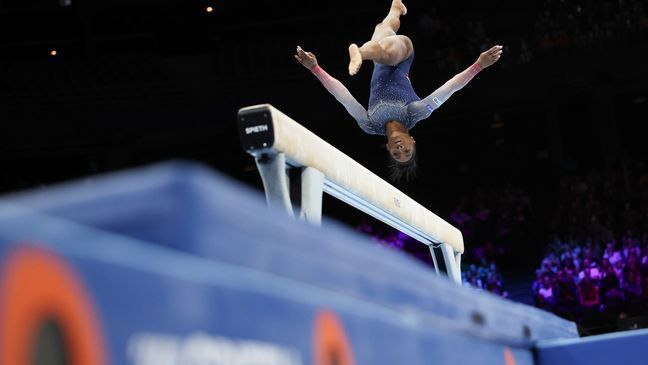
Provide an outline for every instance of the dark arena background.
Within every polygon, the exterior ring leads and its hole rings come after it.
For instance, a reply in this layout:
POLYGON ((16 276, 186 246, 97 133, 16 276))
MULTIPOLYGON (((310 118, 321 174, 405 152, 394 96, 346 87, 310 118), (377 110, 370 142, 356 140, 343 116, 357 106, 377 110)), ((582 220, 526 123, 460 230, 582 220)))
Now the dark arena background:
POLYGON ((348 76, 349 44, 365 42, 389 9, 389 1, 93 0, 0 0, 0 267, 3 277, 0 305, 0 364, 285 364, 454 363, 553 364, 605 363, 601 350, 613 345, 615 357, 638 361, 648 325, 648 139, 648 0, 435 1, 409 0, 399 33, 410 36, 416 51, 409 77, 419 96, 428 95, 494 45, 503 45, 503 56, 411 131, 417 142, 418 168, 416 178, 393 186, 461 231, 466 246, 461 262, 462 288, 424 287, 429 281, 437 283, 429 247, 326 194, 323 199, 322 233, 261 209, 264 189, 254 159, 241 147, 236 113, 242 108, 267 102, 380 177, 389 180, 385 137, 365 134, 341 104, 293 57, 297 45, 315 54, 320 65, 341 82, 366 108, 372 72, 368 61, 354 77, 348 76), (487 313, 506 313, 509 305, 559 324, 572 323, 579 333, 565 345, 560 334, 525 325, 523 341, 498 332, 487 313), (451 309, 430 304, 444 295, 468 303, 473 293, 482 312, 470 312, 467 329, 455 330, 451 309), (266 287, 228 264, 306 284, 296 289, 283 282, 256 297, 233 291, 237 286, 266 287), (416 307, 425 328, 439 326, 451 336, 437 343, 425 330, 405 330, 386 317, 401 315, 416 307), (61 302, 73 301, 63 315, 38 315, 40 289, 60 292, 61 302), (270 245, 244 244, 235 237, 257 223, 268 228, 270 245), (224 266, 207 279, 183 272, 207 257, 224 266), (307 297, 303 305, 323 308, 316 320, 303 307, 267 298, 286 292, 307 297), (317 265, 275 243, 289 240, 290 250, 306 250, 317 242, 317 265), (160 253, 145 245, 130 249, 124 237, 160 244, 169 252, 160 253), (224 351, 228 356, 192 357, 191 346, 199 353, 224 351), (199 237, 233 249, 210 248, 199 237), (11 273, 33 273, 30 282, 11 273), (167 279, 166 264, 179 278, 167 279), (26 309, 13 317, 12 304, 26 309), (20 326, 38 322, 37 331, 20 326), (385 280, 367 283, 363 275, 385 280), (224 185, 207 188, 213 178, 224 185), (389 291, 389 300, 373 294, 389 291), (329 298, 318 287, 337 293, 329 298), (16 206, 38 212, 29 216, 16 206), (216 303, 224 295, 235 299, 216 303))

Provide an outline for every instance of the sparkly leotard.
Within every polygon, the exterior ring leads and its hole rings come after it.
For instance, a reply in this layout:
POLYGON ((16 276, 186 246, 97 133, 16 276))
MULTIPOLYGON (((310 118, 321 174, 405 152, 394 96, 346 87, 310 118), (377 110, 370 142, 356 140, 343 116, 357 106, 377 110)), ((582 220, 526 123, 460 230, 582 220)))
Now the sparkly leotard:
POLYGON ((476 63, 447 81, 444 85, 422 100, 418 97, 413 88, 408 77, 408 73, 414 57, 413 53, 409 58, 395 66, 391 66, 375 63, 371 83, 369 106, 368 111, 354 98, 343 84, 329 75, 319 65, 312 69, 312 73, 318 78, 323 85, 346 109, 357 122, 360 128, 368 134, 385 135, 385 126, 387 122, 395 120, 404 124, 407 129, 411 129, 420 121, 430 116, 433 111, 439 107, 455 92, 462 88, 481 70, 480 66, 476 63))
POLYGON ((410 67, 414 58, 414 52, 412 55, 404 61, 394 67, 382 64, 375 63, 370 86, 370 95, 368 107, 368 117, 366 129, 370 129, 376 134, 384 134, 385 125, 388 121, 395 120, 399 121, 405 125, 407 129, 411 129, 417 123, 411 119, 406 106, 412 102, 421 100, 415 92, 408 77, 410 67))

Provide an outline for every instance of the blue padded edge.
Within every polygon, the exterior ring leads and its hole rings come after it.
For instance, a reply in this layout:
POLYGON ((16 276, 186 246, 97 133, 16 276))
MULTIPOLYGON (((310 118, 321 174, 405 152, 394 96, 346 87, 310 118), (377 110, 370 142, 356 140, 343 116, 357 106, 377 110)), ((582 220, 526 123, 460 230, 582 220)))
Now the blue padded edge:
MULTIPOLYGON (((321 229, 287 218, 283 212, 267 210, 262 194, 197 164, 184 162, 172 162, 75 182, 43 190, 8 196, 1 199, 0 220, 16 213, 15 206, 74 223, 232 265, 258 270, 323 288, 406 314, 413 321, 514 346, 530 346, 538 340, 579 337, 575 324, 536 308, 506 300, 491 294, 457 286, 435 275, 432 269, 405 255, 371 244, 369 239, 330 220, 325 220, 321 229), (476 324, 473 320, 476 312, 484 318, 484 324, 476 324)), ((38 232, 33 227, 14 227, 28 240, 38 232)))

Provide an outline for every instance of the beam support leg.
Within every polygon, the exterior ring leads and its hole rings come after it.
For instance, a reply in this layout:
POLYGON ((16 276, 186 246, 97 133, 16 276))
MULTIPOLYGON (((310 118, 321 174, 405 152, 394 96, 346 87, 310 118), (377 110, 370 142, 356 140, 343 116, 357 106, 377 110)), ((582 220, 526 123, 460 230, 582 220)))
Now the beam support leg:
POLYGON ((307 167, 302 170, 301 179, 301 209, 299 217, 300 219, 317 226, 321 225, 323 191, 324 185, 324 174, 313 168, 307 167))
POLYGON ((294 214, 290 198, 289 187, 289 180, 287 175, 285 155, 281 153, 271 155, 265 154, 255 160, 257 167, 262 179, 268 206, 272 208, 284 210, 289 216, 294 217, 294 214))
POLYGON ((435 270, 436 274, 440 276, 440 272, 437 260, 436 255, 434 251, 434 246, 432 245, 430 245, 428 246, 432 257, 435 270))
POLYGON ((450 280, 456 283, 457 285, 461 285, 461 279, 460 266, 458 266, 459 260, 455 254, 453 248, 443 242, 440 247, 442 251, 446 268, 447 274, 450 280))

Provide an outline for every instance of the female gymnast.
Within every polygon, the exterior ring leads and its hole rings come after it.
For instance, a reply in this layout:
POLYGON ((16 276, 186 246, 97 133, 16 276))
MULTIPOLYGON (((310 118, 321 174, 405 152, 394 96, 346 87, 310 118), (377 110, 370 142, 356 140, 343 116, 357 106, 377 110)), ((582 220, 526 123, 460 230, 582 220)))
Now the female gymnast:
POLYGON ((416 151, 414 138, 408 132, 418 122, 429 117, 432 112, 443 104, 455 92, 463 88, 477 73, 498 61, 501 56, 503 47, 498 45, 480 54, 476 62, 462 72, 456 75, 435 91, 424 99, 420 99, 414 91, 409 79, 408 73, 414 57, 413 44, 407 36, 396 34, 400 26, 400 16, 406 14, 407 10, 401 0, 393 0, 388 15, 376 26, 371 40, 359 47, 353 43, 349 48, 350 59, 349 72, 352 76, 358 73, 364 60, 373 60, 374 66, 370 88, 369 108, 367 110, 356 100, 342 83, 328 74, 320 67, 314 54, 297 47, 295 58, 315 75, 323 85, 345 108, 357 122, 362 130, 369 134, 384 135, 388 138, 386 147, 392 160, 390 167, 392 180, 411 179, 414 175, 416 168, 416 151))

